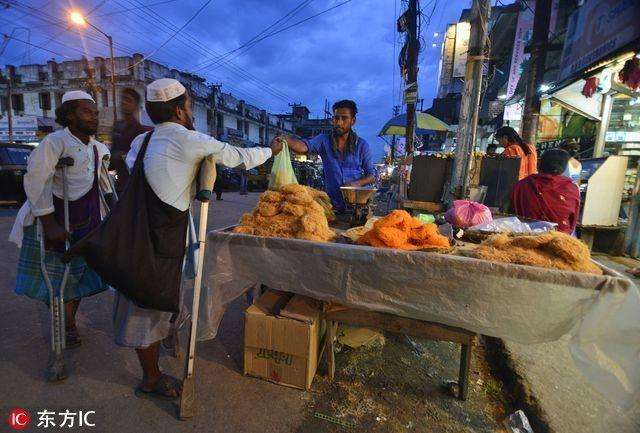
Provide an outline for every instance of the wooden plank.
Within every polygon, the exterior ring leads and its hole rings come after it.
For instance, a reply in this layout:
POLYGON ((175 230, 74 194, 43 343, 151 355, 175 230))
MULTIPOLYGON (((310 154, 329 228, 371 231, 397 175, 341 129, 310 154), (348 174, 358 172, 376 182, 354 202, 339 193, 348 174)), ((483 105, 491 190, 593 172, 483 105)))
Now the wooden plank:
POLYGON ((405 318, 383 313, 363 311, 354 309, 347 309, 347 310, 325 313, 326 319, 350 325, 368 327, 391 332, 423 337, 437 341, 450 341, 464 344, 468 344, 475 340, 476 334, 470 331, 441 324, 405 318))
POLYGON ((469 375, 471 363, 472 351, 473 343, 468 344, 461 344, 461 351, 459 377, 458 381, 459 389, 459 399, 464 401, 468 399, 469 383, 469 375))
POLYGON ((443 207, 441 203, 433 202, 420 201, 402 200, 402 207, 405 208, 419 210, 433 213, 442 211, 443 207))
POLYGON ((327 352, 327 363, 329 379, 333 382, 335 375, 335 341, 338 322, 328 321, 327 324, 326 348, 327 352))

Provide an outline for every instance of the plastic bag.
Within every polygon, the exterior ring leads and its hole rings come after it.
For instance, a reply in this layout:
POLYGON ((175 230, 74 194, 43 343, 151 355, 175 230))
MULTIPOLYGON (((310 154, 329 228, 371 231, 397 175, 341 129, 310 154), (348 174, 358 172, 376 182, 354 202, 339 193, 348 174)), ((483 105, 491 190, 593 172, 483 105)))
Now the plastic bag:
POLYGON ((518 217, 507 217, 503 218, 499 218, 489 222, 473 226, 469 229, 471 230, 496 233, 501 232, 524 233, 541 233, 554 230, 557 226, 557 224, 544 221, 522 222, 518 217))
POLYGON ((274 157, 274 160, 269 178, 269 183, 268 188, 272 190, 278 190, 283 186, 290 184, 298 184, 298 182, 291 163, 290 154, 286 140, 280 138, 278 139, 283 141, 283 149, 279 154, 274 157))
POLYGON ((445 217, 446 220, 455 227, 461 228, 465 228, 492 221, 492 217, 491 212, 487 206, 476 202, 465 200, 456 200, 451 208, 446 212, 445 217))

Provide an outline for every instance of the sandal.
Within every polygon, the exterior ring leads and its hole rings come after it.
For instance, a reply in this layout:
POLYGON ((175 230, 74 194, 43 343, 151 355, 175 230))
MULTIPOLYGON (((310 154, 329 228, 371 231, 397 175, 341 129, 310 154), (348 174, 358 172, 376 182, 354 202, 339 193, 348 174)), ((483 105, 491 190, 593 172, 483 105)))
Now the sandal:
POLYGON ((158 398, 166 400, 174 400, 180 397, 182 386, 181 382, 177 379, 171 376, 164 374, 162 374, 160 378, 153 386, 150 390, 144 389, 141 384, 136 388, 135 393, 136 396, 142 398, 158 398))
POLYGON ((78 347, 81 346, 82 342, 79 336, 77 329, 72 329, 74 330, 68 330, 64 333, 66 334, 65 341, 65 348, 68 349, 73 349, 78 347))
POLYGON ((640 276, 640 268, 636 267, 634 268, 630 268, 625 270, 626 273, 636 278, 639 278, 640 276))

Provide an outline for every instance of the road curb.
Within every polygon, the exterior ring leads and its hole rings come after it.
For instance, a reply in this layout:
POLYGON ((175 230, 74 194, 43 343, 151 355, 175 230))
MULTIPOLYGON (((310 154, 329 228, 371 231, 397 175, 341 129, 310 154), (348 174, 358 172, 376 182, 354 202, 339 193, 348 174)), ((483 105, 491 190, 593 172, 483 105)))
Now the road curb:
POLYGON ((531 386, 524 376, 524 373, 514 360, 508 348, 503 340, 498 338, 483 336, 485 347, 485 354, 492 373, 495 377, 501 380, 509 398, 514 411, 520 409, 524 411, 535 433, 555 433, 550 426, 548 419, 536 397, 531 390, 531 386))

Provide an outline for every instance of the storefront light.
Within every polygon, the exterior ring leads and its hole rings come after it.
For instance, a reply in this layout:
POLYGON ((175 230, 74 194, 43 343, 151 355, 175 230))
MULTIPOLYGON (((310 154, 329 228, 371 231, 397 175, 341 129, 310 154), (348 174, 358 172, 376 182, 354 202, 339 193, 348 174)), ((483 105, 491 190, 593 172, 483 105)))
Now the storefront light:
POLYGON ((505 94, 501 94, 496 97, 500 100, 504 100, 503 101, 507 99, 507 95, 505 94))
POLYGON ((546 84, 541 84, 539 88, 540 92, 545 93, 552 89, 552 85, 546 84))

